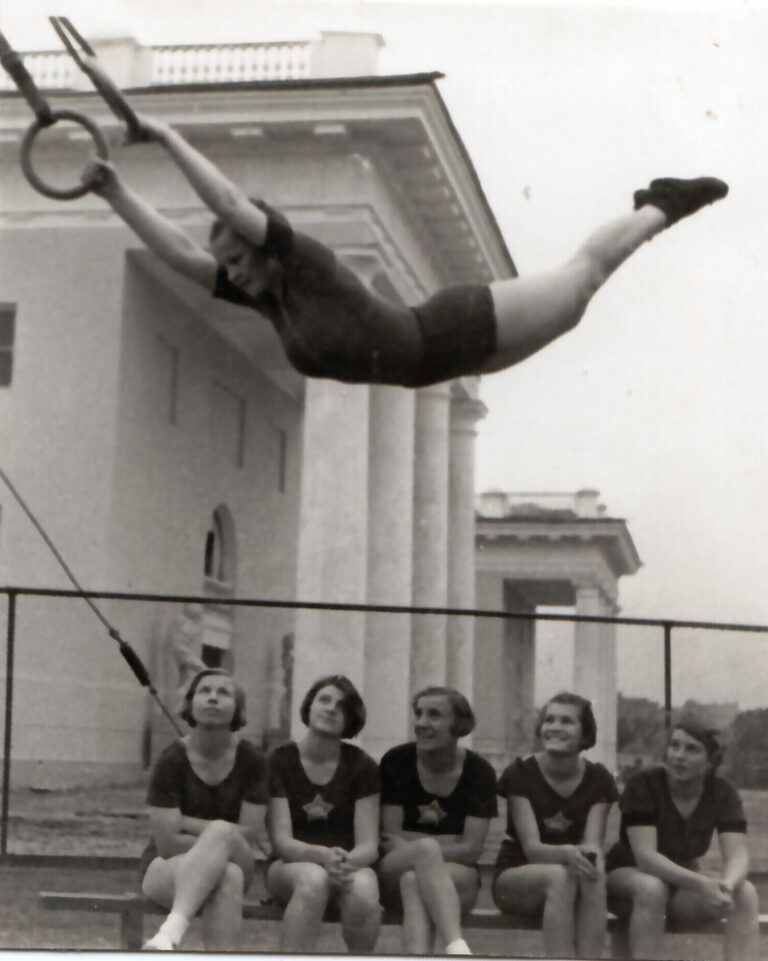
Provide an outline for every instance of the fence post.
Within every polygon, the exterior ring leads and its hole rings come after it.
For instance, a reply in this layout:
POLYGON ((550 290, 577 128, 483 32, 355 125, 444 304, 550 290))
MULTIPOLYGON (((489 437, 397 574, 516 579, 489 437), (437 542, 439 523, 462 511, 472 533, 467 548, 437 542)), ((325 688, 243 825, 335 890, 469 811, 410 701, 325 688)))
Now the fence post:
POLYGON ((671 729, 672 703, 671 653, 671 636, 672 624, 669 622, 664 622, 664 684, 665 728, 668 736, 671 729))
POLYGON ((5 712, 4 723, 4 743, 2 785, 2 812, 0 818, 0 858, 4 858, 7 853, 7 844, 9 809, 11 747, 13 692, 13 681, 15 638, 15 621, 17 592, 11 589, 8 593, 8 614, 6 660, 5 712))

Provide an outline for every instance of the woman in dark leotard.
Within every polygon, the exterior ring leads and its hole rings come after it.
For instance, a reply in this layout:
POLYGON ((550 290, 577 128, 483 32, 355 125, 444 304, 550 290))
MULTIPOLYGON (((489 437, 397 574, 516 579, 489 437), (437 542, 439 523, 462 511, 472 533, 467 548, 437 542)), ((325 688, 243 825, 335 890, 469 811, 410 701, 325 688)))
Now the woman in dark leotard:
POLYGON ((715 178, 660 179, 634 194, 634 210, 594 232, 570 260, 556 270, 532 277, 446 287, 417 307, 398 307, 371 293, 329 248, 292 229, 284 217, 248 196, 168 125, 141 117, 144 133, 163 147, 216 217, 208 250, 160 214, 123 183, 113 166, 96 158, 84 173, 84 179, 161 259, 217 296, 255 310, 273 323, 290 362, 304 375, 350 382, 378 383, 417 387, 462 376, 496 372, 521 361, 577 325, 591 298, 613 271, 639 247, 671 224, 726 195, 728 186, 715 178))
POLYGON ((723 754, 718 733, 691 715, 678 720, 669 737, 663 765, 641 771, 629 777, 620 804, 622 816, 619 840, 607 854, 609 900, 613 909, 629 918, 630 958, 663 958, 662 943, 666 920, 694 924, 703 919, 724 919, 724 956, 727 961, 758 961, 759 951, 758 896, 748 877, 749 857, 746 836, 747 824, 741 799, 733 786, 715 773, 723 754), (720 874, 702 871, 698 860, 706 854, 716 831, 723 861, 720 874))
POLYGON ((382 796, 381 840, 382 858, 378 867, 383 903, 403 909, 403 952, 409 954, 433 954, 436 935, 447 954, 471 954, 462 934, 461 916, 475 906, 481 882, 477 865, 492 818, 497 812, 495 772, 487 760, 458 742, 474 728, 474 714, 464 695, 454 689, 434 685, 421 691, 412 699, 415 740, 390 749, 381 760, 382 796))
POLYGON ((178 947, 192 918, 203 906, 203 938, 207 951, 231 951, 239 948, 243 894, 255 874, 253 846, 265 840, 264 819, 268 797, 267 763, 260 749, 237 733, 245 723, 245 695, 228 673, 208 668, 195 676, 185 695, 182 716, 191 726, 191 732, 165 749, 154 765, 148 791, 151 839, 142 857, 143 893, 171 911, 156 934, 144 946, 152 950, 170 950, 178 947))
POLYGON ((603 765, 586 760, 581 753, 595 745, 596 725, 590 702, 578 695, 562 691, 543 706, 537 726, 543 749, 508 766, 499 782, 499 793, 507 801, 507 833, 498 857, 493 889, 494 900, 503 912, 542 916, 542 931, 545 949, 549 957, 597 958, 602 955, 606 923, 606 886, 603 848, 608 812, 618 793, 613 777, 603 765))
POLYGON ((313 952, 325 910, 330 901, 338 905, 345 942, 352 953, 371 953, 376 943, 381 922, 377 878, 371 866, 378 857, 379 777, 377 764, 360 748, 345 742, 361 730, 365 721, 365 708, 356 687, 343 675, 332 675, 317 680, 306 694, 299 713, 308 731, 301 740, 278 747, 270 755, 270 782, 269 825, 275 859, 267 872, 267 888, 272 897, 286 906, 281 935, 281 951, 313 952))

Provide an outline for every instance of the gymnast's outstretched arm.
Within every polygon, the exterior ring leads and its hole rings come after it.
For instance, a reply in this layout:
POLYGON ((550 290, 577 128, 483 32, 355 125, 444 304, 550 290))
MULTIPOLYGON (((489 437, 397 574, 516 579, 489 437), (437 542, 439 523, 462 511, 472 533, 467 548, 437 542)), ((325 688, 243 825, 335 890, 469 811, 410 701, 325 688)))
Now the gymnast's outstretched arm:
POLYGON ((249 242, 259 247, 264 244, 267 226, 267 215, 256 206, 245 192, 225 176, 219 168, 188 143, 180 134, 168 125, 142 115, 140 119, 143 131, 149 139, 160 144, 178 166, 200 198, 216 217, 249 242))
POLYGON ((103 198, 121 218, 154 253, 175 270, 200 284, 209 291, 213 290, 216 278, 217 264, 212 254, 177 225, 165 217, 122 181, 113 165, 98 158, 93 158, 83 173, 83 179, 92 184, 93 191, 103 198))

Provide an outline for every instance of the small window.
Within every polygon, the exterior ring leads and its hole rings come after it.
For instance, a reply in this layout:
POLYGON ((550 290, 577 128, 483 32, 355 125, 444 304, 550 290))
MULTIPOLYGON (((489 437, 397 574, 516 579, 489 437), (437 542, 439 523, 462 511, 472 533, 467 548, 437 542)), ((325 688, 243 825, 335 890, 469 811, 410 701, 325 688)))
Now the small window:
POLYGON ((246 409, 245 400, 219 382, 214 387, 214 404, 212 424, 214 433, 214 445, 218 454, 237 467, 243 468, 245 460, 245 423, 246 409))
POLYGON ((204 572, 205 576, 221 582, 225 580, 223 549, 224 534, 220 516, 217 510, 213 515, 211 526, 206 535, 204 563, 204 572))
POLYGON ((15 305, 7 304, 0 304, 0 387, 9 387, 12 381, 13 353, 15 338, 15 329, 16 309, 15 305))

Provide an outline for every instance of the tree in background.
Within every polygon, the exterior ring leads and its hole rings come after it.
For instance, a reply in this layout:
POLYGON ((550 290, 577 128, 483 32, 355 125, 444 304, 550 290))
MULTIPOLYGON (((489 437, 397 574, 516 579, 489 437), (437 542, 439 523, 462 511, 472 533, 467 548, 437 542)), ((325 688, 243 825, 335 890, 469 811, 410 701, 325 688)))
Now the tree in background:
POLYGON ((738 713, 735 719, 723 768, 724 774, 738 786, 744 788, 768 788, 768 709, 757 709, 738 713))

